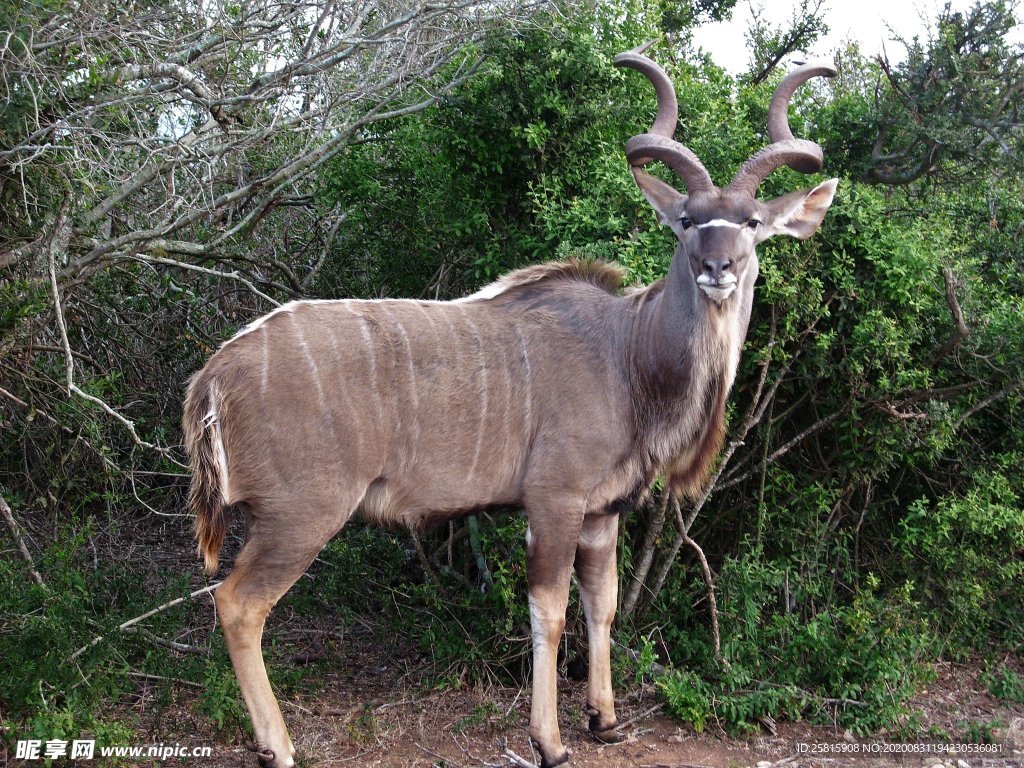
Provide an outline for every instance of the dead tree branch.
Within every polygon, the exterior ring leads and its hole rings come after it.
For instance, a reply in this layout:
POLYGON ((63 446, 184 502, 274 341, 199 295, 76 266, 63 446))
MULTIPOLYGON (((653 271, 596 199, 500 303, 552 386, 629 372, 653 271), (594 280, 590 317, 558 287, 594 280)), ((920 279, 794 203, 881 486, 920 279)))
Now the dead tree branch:
POLYGON ((639 559, 633 570, 629 575, 630 582, 622 603, 621 612, 627 616, 631 616, 635 610, 644 584, 655 556, 657 541, 663 530, 670 493, 665 489, 662 493, 661 502, 653 506, 651 518, 648 523, 644 538, 639 551, 639 559))
POLYGON ((55 225, 53 234, 46 248, 49 271, 51 295, 65 357, 65 371, 67 392, 96 405, 119 422, 127 429, 136 445, 157 451, 180 466, 184 466, 172 457, 169 450, 143 440, 138 436, 133 422, 123 416, 101 399, 84 391, 74 383, 74 358, 70 345, 58 287, 55 265, 56 253, 62 250, 63 241, 67 231, 66 220, 67 200, 64 205, 55 225))
MULTIPOLYGON (((148 611, 141 615, 121 623, 117 628, 117 632, 123 632, 145 620, 155 615, 195 597, 212 592, 218 588, 222 582, 220 581, 194 591, 187 595, 164 603, 148 611)), ((70 656, 70 660, 75 660, 86 651, 100 643, 108 637, 100 634, 89 643, 81 647, 70 656)))
POLYGON ((39 586, 45 588, 45 583, 39 571, 36 569, 34 561, 29 551, 10 507, 4 498, 0 495, 0 514, 2 514, 6 522, 11 535, 15 542, 22 557, 28 565, 30 574, 34 582, 39 586))
POLYGON ((672 503, 681 540, 693 549, 701 565, 703 577, 708 591, 709 608, 714 652, 717 660, 724 665, 728 667, 728 662, 721 653, 721 647, 718 610, 714 582, 710 567, 702 548, 689 535, 688 525, 684 522, 678 500, 673 497, 672 503))
POLYGON ((981 411, 998 401, 1006 397, 1012 392, 1022 387, 1022 382, 1016 382, 1008 385, 993 393, 965 411, 960 416, 955 423, 953 428, 955 432, 960 429, 965 422, 981 411))
POLYGON ((945 285, 945 294, 954 322, 954 330, 950 337, 939 350, 931 364, 934 369, 941 361, 955 350, 970 334, 970 329, 966 323, 956 293, 956 283, 954 274, 950 268, 946 267, 941 270, 945 285))

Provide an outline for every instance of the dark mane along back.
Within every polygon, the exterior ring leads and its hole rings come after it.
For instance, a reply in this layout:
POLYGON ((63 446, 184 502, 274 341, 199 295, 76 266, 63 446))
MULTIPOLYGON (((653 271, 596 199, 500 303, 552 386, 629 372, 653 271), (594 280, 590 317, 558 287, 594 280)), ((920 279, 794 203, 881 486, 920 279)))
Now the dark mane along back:
POLYGON ((539 287, 544 284, 556 282, 583 282, 588 283, 610 294, 619 294, 622 288, 625 272, 621 266, 601 261, 577 259, 573 258, 565 261, 544 263, 530 266, 508 273, 492 284, 484 288, 480 293, 491 296, 505 294, 522 287, 539 287))

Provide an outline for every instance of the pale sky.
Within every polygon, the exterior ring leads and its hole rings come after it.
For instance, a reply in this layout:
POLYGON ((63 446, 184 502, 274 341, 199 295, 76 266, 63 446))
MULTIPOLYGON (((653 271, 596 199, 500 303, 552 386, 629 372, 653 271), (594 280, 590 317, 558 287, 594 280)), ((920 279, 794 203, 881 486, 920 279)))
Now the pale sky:
MULTIPOLYGON (((824 14, 831 31, 807 53, 807 58, 828 57, 846 41, 852 39, 858 41, 865 57, 881 53, 883 44, 890 59, 896 61, 902 60, 902 46, 894 42, 892 31, 910 40, 917 33, 923 40, 943 5, 941 0, 825 0, 824 14)), ((749 65, 749 55, 744 35, 751 22, 751 0, 741 0, 734 9, 732 21, 705 25, 694 34, 695 43, 711 54, 712 60, 734 74, 746 71, 749 65)), ((752 0, 755 6, 763 7, 763 17, 775 24, 789 21, 798 0, 752 0)), ((963 11, 974 5, 973 0, 953 0, 952 9, 963 11)), ((1022 27, 1018 26, 1018 41, 1022 27)))

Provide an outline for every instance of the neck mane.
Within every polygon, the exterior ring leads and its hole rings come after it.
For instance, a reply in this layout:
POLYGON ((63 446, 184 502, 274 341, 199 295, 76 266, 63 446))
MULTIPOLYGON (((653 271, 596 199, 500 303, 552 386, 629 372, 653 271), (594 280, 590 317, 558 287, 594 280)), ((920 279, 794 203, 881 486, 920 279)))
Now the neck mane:
POLYGON ((745 337, 753 279, 742 280, 735 294, 722 303, 708 300, 697 286, 683 258, 677 252, 666 278, 631 296, 635 306, 628 367, 635 387, 636 440, 650 447, 649 461, 655 473, 665 475, 674 491, 692 496, 701 491, 725 435, 725 406, 745 337))

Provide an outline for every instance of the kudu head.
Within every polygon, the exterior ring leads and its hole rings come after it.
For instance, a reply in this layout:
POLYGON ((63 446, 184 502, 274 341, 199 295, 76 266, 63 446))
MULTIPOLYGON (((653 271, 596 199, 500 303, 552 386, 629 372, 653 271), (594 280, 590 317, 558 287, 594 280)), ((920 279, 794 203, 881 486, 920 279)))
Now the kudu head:
POLYGON ((756 263, 755 246, 772 235, 784 234, 803 239, 815 233, 833 199, 838 179, 826 181, 813 188, 790 193, 766 202, 754 198, 759 185, 771 172, 785 164, 805 174, 821 170, 824 155, 817 143, 794 138, 788 126, 787 109, 792 95, 798 86, 814 76, 835 76, 835 70, 823 64, 804 64, 786 76, 776 89, 769 108, 768 131, 772 143, 748 159, 725 188, 716 187, 699 158, 685 146, 672 139, 677 119, 677 104, 673 86, 663 69, 642 53, 652 42, 616 56, 614 64, 639 70, 653 83, 658 99, 658 114, 650 130, 628 140, 625 151, 637 184, 658 215, 659 221, 672 229, 680 243, 676 253, 685 259, 690 274, 707 299, 722 305, 736 289, 751 262, 756 263), (682 178, 688 194, 684 194, 640 169, 656 159, 666 164, 682 178))

